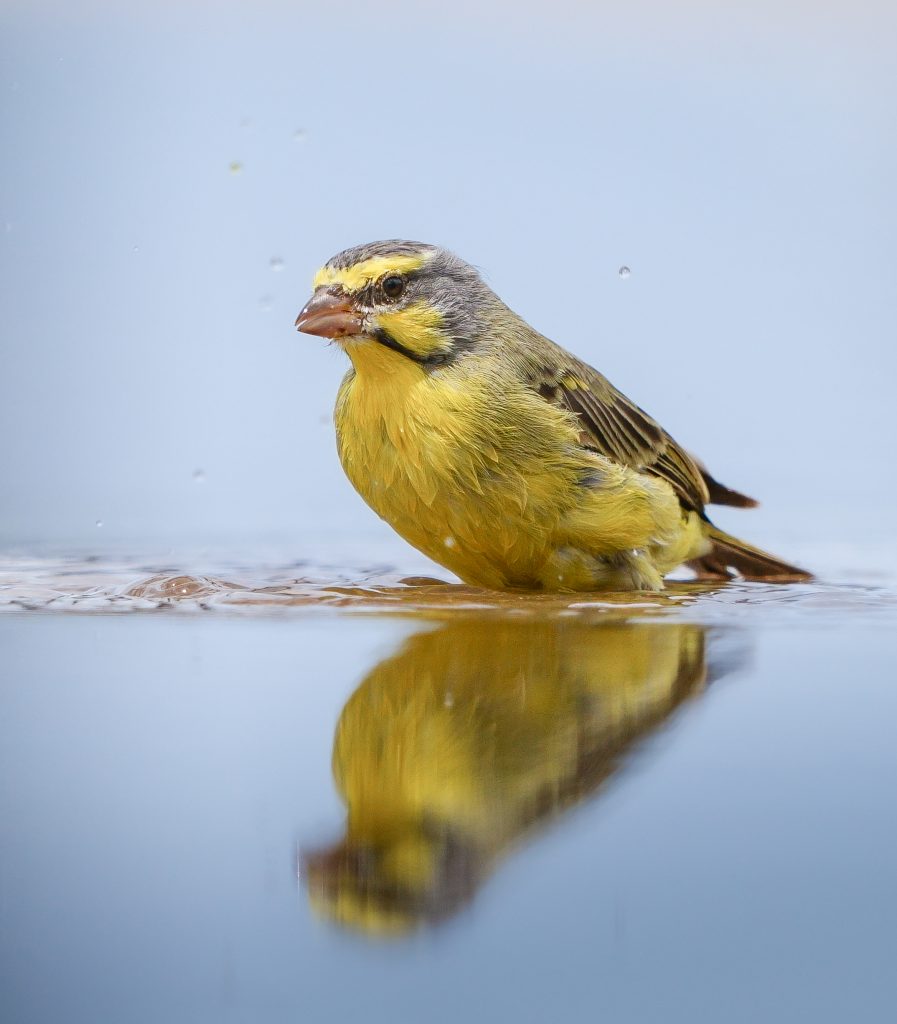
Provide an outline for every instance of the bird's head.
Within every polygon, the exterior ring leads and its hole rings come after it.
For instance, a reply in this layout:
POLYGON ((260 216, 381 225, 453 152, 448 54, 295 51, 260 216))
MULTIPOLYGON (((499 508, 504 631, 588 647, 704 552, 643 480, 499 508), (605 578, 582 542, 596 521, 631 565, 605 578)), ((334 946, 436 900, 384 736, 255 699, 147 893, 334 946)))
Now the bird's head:
POLYGON ((429 244, 395 240, 376 242, 346 250, 333 257, 316 273, 313 284, 314 293, 295 320, 298 331, 339 341, 355 362, 365 347, 382 347, 427 369, 444 364, 471 347, 484 329, 490 305, 499 302, 474 268, 447 251, 429 244))

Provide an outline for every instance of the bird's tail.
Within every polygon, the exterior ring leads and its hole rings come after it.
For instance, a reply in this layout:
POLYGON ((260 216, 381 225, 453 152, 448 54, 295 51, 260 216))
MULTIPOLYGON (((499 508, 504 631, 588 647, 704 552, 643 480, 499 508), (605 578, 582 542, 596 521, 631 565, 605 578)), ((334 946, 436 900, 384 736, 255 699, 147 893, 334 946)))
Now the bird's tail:
POLYGON ((712 546, 708 553, 687 563, 697 572, 699 578, 725 579, 738 575, 745 579, 785 583, 806 581, 813 578, 811 573, 789 564, 766 552, 730 535, 708 523, 706 535, 712 546))

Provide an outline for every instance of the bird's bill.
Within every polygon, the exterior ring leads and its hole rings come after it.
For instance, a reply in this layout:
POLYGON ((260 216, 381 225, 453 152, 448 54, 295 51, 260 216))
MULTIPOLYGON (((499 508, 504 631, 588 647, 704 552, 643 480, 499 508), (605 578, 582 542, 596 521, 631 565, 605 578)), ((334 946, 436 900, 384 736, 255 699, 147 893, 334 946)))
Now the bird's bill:
POLYGON ((362 332, 362 318, 349 299, 320 289, 302 309, 295 322, 296 329, 304 333, 333 339, 356 335, 362 332))

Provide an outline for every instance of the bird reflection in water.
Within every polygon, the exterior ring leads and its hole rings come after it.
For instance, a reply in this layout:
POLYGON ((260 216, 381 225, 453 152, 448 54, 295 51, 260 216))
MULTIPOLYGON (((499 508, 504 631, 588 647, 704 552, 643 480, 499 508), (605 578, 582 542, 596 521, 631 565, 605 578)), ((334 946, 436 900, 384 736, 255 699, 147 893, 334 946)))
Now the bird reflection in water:
POLYGON ((313 906, 325 916, 365 932, 387 934, 442 920, 465 904, 514 842, 593 793, 616 772, 633 746, 664 723, 682 703, 700 694, 708 683, 733 666, 725 639, 696 625, 661 623, 597 625, 566 620, 473 619, 416 634, 370 672, 346 704, 337 727, 333 755, 333 774, 348 811, 345 838, 332 848, 305 855, 303 866, 313 906))

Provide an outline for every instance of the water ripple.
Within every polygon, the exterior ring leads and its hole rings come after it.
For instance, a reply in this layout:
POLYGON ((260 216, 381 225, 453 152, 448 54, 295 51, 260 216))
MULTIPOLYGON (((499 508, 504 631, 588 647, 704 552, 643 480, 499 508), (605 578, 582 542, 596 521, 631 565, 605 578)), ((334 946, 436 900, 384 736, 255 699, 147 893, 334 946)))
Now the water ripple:
POLYGON ((709 624, 788 624, 798 621, 828 626, 849 614, 875 622, 897 619, 897 590, 894 586, 824 582, 783 585, 741 582, 708 585, 685 581, 671 583, 663 593, 547 594, 497 593, 424 576, 405 576, 395 571, 305 565, 222 565, 202 569, 121 560, 17 558, 0 562, 0 612, 100 613, 153 612, 199 613, 208 612, 261 615, 334 610, 441 618, 460 615, 504 615, 596 619, 669 618, 709 624))

